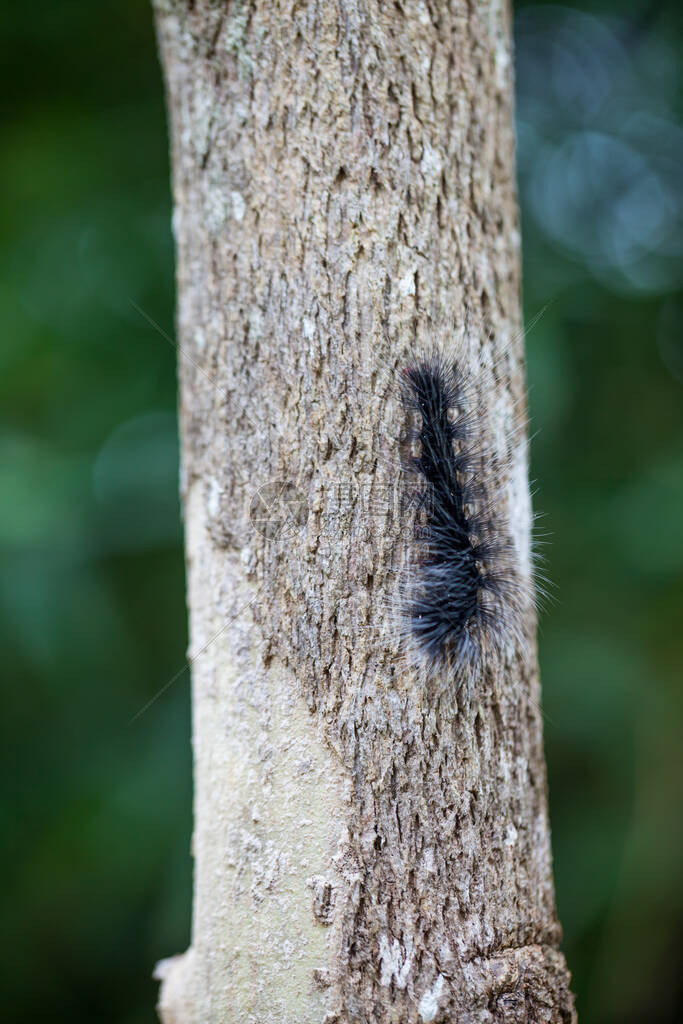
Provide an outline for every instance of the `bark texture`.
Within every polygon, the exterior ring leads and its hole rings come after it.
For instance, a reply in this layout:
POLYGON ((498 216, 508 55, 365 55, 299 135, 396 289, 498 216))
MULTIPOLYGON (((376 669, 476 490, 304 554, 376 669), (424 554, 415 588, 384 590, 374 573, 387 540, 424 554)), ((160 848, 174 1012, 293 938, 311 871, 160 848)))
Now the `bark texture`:
POLYGON ((492 425, 489 438, 522 572, 529 572, 530 505, 528 495, 512 118, 509 13, 504 1, 382 2, 378 0, 250 0, 228 3, 155 0, 170 114, 178 271, 182 455, 193 678, 195 774, 195 897, 192 945, 187 953, 159 965, 164 1024, 342 1024, 346 1022, 568 1022, 574 1019, 553 896, 533 609, 523 624, 528 643, 512 648, 500 673, 483 672, 466 691, 424 676, 402 658, 393 614, 397 575, 412 537, 409 513, 394 496, 400 484, 398 445, 404 425, 395 374, 410 354, 465 332, 474 381, 497 378, 495 391, 478 388, 492 425))

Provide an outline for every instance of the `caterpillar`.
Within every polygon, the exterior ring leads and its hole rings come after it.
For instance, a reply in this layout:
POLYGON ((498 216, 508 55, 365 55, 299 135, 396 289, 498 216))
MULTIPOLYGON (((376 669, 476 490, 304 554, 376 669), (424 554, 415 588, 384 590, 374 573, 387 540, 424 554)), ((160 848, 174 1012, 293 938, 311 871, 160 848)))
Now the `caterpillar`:
POLYGON ((476 409, 474 389, 457 359, 448 359, 438 351, 408 364, 401 373, 400 392, 408 423, 403 444, 403 465, 414 482, 415 519, 414 534, 415 545, 402 600, 402 618, 407 644, 431 670, 439 668, 462 674, 472 671, 490 659, 502 657, 510 641, 522 638, 521 621, 530 586, 522 579, 502 504, 490 493, 491 461, 483 436, 486 428, 476 409))

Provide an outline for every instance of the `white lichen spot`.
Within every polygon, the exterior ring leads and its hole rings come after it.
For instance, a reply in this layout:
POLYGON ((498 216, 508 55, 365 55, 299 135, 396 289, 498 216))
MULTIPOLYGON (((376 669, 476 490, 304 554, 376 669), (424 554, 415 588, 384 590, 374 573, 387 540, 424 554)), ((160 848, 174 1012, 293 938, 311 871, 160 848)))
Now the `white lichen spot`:
POLYGON ((398 286, 399 292, 404 298, 415 294, 415 273, 413 269, 410 269, 399 281, 398 286))
POLYGON ((421 162, 421 167, 423 175, 427 178, 435 178, 441 173, 442 167, 442 160, 440 152, 429 145, 426 141, 423 147, 423 154, 421 162))
POLYGON ((380 981, 381 986, 388 986, 393 979, 398 989, 406 988, 414 954, 414 943, 412 937, 407 938, 404 951, 398 939, 394 939, 390 947, 387 934, 382 932, 379 939, 380 981))
POLYGON ((495 56, 495 62, 498 69, 504 73, 510 65, 510 55, 506 46, 501 45, 496 49, 495 56))
POLYGON ((315 322, 310 318, 305 315, 302 319, 302 331, 306 339, 310 341, 314 337, 315 331, 315 322))
POLYGON ((499 91, 503 91, 507 84, 509 71, 508 70, 511 62, 507 44, 507 40, 501 40, 495 50, 495 67, 496 85, 499 91))
POLYGON ((442 963, 446 963, 451 960, 453 954, 451 949, 450 944, 447 939, 440 945, 439 951, 439 958, 442 963))
POLYGON ((511 847, 515 845, 517 841, 518 837, 518 832, 514 825, 510 824, 507 828, 504 842, 506 846, 511 847))
POLYGON ((438 974, 436 979, 432 986, 427 989, 422 997, 418 1006, 418 1011, 423 1022, 430 1022, 434 1020, 438 1011, 438 1003, 443 991, 445 980, 442 974, 438 974))
POLYGON ((234 219, 239 222, 242 222, 245 214, 246 206, 244 198, 240 192, 236 191, 232 191, 230 194, 232 203, 232 211, 234 219))
POLYGON ((251 308, 249 315, 249 333, 250 339, 254 340, 261 339, 263 332, 263 314, 257 305, 251 308))
POLYGON ((221 490, 220 485, 217 479, 211 478, 208 482, 206 504, 209 517, 214 520, 218 517, 221 506, 221 490))
POLYGON ((435 872, 435 866, 434 851, 432 847, 429 847, 425 849, 423 856, 423 866, 425 871, 431 873, 435 872))
POLYGON ((210 234, 218 234, 224 227, 229 217, 229 204, 225 180, 213 179, 207 183, 205 198, 205 223, 210 234))

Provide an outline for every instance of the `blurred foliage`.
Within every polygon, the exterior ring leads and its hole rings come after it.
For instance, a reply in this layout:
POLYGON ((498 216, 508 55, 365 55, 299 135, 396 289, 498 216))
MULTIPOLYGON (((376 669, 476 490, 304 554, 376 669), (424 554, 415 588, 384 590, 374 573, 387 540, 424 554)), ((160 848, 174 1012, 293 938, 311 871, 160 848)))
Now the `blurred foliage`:
POLYGON ((544 311, 526 337, 532 430, 538 430, 531 451, 540 533, 548 532, 547 569, 559 602, 541 617, 540 648, 558 907, 582 1023, 675 1021, 683 1017, 680 952, 683 917, 680 724, 683 710, 683 295, 683 131, 681 127, 683 10, 675 4, 518 5, 516 13, 518 166, 523 232, 525 310, 527 323, 544 311))
MULTIPOLYGON (((143 0, 38 0, 3 11, 0 307, 2 311, 0 573, 6 700, 2 721, 3 995, 7 1020, 153 1022, 156 987, 149 974, 155 959, 184 949, 189 937, 191 796, 188 678, 185 672, 142 714, 135 717, 183 665, 186 632, 177 484, 175 349, 139 310, 172 335, 173 265, 163 96, 149 8, 143 0)), ((518 149, 527 322, 545 310, 527 337, 536 504, 551 542, 543 549, 559 602, 543 614, 540 643, 558 904, 582 1022, 672 1022, 683 1015, 678 948, 683 930, 680 781, 683 641, 683 332, 681 64, 683 18, 677 4, 605 3, 517 5, 518 149)))
POLYGON ((155 959, 183 949, 189 934, 191 887, 191 766, 187 672, 138 720, 130 720, 185 662, 186 624, 177 478, 175 350, 132 305, 137 304, 173 333, 173 257, 163 92, 149 6, 136 0, 42 2, 5 6, 3 16, 0 294, 1 320, 0 601, 7 700, 2 720, 3 924, 3 1017, 16 1022, 54 1021, 153 1022, 157 987, 150 976, 155 959))

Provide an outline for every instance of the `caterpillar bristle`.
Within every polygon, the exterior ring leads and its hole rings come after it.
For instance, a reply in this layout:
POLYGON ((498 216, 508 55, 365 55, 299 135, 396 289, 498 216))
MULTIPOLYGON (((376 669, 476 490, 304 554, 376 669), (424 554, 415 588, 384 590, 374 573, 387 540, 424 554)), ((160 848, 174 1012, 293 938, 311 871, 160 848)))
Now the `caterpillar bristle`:
POLYGON ((405 430, 404 466, 415 487, 415 548, 402 594, 404 641, 430 669, 447 669, 459 674, 474 671, 490 658, 501 658, 510 643, 523 642, 522 620, 531 585, 521 576, 499 496, 491 492, 491 466, 494 462, 479 414, 476 391, 461 364, 434 351, 404 367, 400 377, 401 398, 408 422, 405 430))

